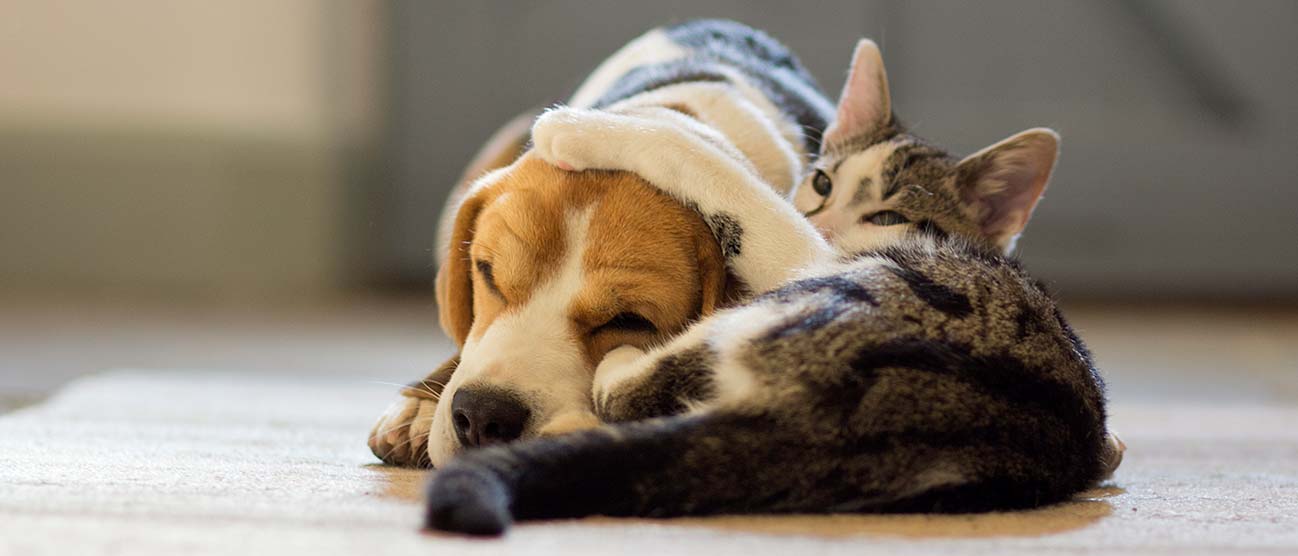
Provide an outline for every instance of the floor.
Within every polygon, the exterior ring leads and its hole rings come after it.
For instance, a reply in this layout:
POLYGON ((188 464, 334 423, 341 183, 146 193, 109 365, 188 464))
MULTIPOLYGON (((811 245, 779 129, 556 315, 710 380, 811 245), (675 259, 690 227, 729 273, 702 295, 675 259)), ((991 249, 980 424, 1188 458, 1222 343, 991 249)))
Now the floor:
POLYGON ((0 314, 0 413, 0 474, 0 554, 91 552, 162 553, 262 552, 327 554, 365 551, 435 553, 439 548, 471 553, 510 550, 547 554, 627 552, 666 553, 1114 553, 1298 553, 1298 394, 1298 310, 1078 304, 1068 311, 1108 376, 1114 426, 1131 448, 1114 482, 1069 504, 1032 512, 956 517, 921 516, 734 518, 658 521, 596 519, 521 527, 501 542, 473 542, 416 534, 421 473, 378 466, 363 444, 367 428, 397 384, 424 373, 448 352, 429 300, 363 300, 276 310, 128 303, 6 301, 0 314))
POLYGON ((314 305, 278 307, 230 306, 205 303, 170 304, 153 301, 113 301, 0 299, 0 412, 39 401, 74 378, 116 368, 159 369, 230 370, 260 375, 273 374, 325 376, 354 380, 358 386, 387 390, 386 382, 404 383, 424 375, 452 349, 438 327, 435 306, 431 298, 387 299, 348 299, 314 305))

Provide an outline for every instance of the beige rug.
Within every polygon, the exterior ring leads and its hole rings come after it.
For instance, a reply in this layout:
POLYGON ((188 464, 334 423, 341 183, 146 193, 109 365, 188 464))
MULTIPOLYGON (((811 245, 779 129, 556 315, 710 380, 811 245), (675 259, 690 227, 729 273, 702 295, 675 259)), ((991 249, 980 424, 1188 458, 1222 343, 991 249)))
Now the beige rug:
POLYGON ((0 555, 57 554, 472 554, 487 553, 552 554, 834 554, 1253 553, 1298 554, 1298 408, 1275 406, 1116 405, 1113 422, 1131 448, 1113 484, 1073 503, 1032 512, 970 516, 738 517, 660 521, 599 519, 520 525, 501 541, 467 540, 419 533, 421 473, 377 465, 365 446, 365 434, 390 395, 390 388, 360 381, 230 373, 117 371, 75 381, 50 401, 0 418, 0 555))

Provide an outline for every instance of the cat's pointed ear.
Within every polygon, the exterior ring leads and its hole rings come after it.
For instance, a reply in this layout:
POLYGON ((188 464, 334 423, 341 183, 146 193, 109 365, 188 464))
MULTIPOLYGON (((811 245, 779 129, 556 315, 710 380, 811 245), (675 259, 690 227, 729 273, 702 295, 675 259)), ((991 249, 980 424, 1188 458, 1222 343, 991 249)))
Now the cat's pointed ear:
POLYGON ((848 76, 840 97, 835 120, 825 132, 823 144, 827 145, 861 136, 891 123, 892 113, 887 79, 879 46, 869 39, 862 39, 857 44, 848 76))
POLYGON ((958 185, 964 200, 971 208, 983 234, 1006 252, 1013 250, 1015 241, 1026 225, 1051 176, 1058 153, 1059 137, 1052 129, 1034 128, 1017 134, 973 154, 961 161, 957 167, 958 185))

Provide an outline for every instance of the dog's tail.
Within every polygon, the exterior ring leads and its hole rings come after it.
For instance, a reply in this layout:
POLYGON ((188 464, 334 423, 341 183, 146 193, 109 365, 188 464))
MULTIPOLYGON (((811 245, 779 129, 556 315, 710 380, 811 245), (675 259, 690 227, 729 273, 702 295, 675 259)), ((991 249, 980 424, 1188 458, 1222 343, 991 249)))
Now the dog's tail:
POLYGON ((591 515, 659 517, 737 513, 942 511, 959 512, 1032 506, 1059 501, 1075 490, 1058 490, 1032 480, 980 473, 966 456, 913 449, 903 438, 891 438, 850 450, 821 446, 772 417, 711 412, 642 421, 468 452, 436 472, 429 486, 427 528, 477 535, 499 535, 515 520, 570 518, 591 515))

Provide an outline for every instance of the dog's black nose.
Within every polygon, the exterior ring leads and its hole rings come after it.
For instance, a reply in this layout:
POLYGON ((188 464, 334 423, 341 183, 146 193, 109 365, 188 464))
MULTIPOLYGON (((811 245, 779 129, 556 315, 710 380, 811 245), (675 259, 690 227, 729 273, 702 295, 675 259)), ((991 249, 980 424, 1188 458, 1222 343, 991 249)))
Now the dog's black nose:
POLYGON ((530 411, 525 404, 512 395, 496 390, 485 390, 461 389, 454 395, 451 408, 454 428, 461 444, 467 447, 475 447, 507 442, 517 439, 521 435, 530 415, 530 411))

